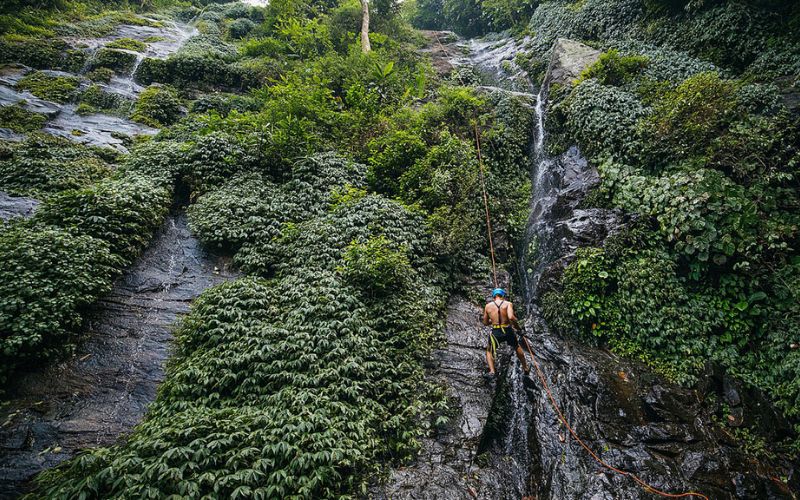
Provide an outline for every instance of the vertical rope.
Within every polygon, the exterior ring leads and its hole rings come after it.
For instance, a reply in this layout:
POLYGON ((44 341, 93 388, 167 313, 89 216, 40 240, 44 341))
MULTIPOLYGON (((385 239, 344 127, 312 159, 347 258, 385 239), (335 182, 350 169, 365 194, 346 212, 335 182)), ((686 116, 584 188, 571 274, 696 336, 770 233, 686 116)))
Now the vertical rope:
POLYGON ((497 288, 498 284, 496 264, 495 253, 493 242, 492 229, 490 218, 490 214, 485 177, 485 170, 481 152, 480 135, 476 118, 474 121, 474 129, 476 146, 482 190, 485 211, 488 239, 491 257, 492 271, 494 287, 497 288))

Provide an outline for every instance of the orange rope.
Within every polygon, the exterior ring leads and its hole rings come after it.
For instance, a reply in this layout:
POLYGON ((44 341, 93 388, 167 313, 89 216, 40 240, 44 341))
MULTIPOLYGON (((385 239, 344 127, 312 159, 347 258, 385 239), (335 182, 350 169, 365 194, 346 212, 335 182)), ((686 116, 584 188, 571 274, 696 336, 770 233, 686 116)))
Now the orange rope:
POLYGON ((477 124, 477 119, 474 123, 475 139, 477 152, 484 204, 486 219, 488 239, 489 243, 492 267, 494 285, 497 289, 498 284, 494 245, 493 247, 492 229, 490 219, 490 214, 485 179, 484 166, 481 151, 479 130, 477 124))
POLYGON ((523 338, 536 370, 538 377, 546 391, 550 402, 562 422, 572 436, 588 453, 597 463, 608 469, 621 475, 629 477, 639 484, 647 491, 668 498, 679 498, 695 496, 705 500, 709 500, 708 497, 700 493, 692 491, 684 493, 674 494, 662 491, 649 484, 633 473, 619 469, 610 465, 601 459, 589 446, 584 443, 569 424, 557 403, 547 383, 539 364, 536 359, 530 346, 528 339, 523 334, 523 338))
MULTIPOLYGON (((588 453, 595 461, 607 469, 632 479, 647 491, 668 498, 681 498, 694 496, 705 500, 709 500, 707 496, 697 492, 692 491, 684 493, 672 494, 658 489, 649 484, 633 473, 616 468, 605 462, 587 445, 583 442, 567 421, 556 401, 547 383, 539 364, 534 355, 527 338, 522 335, 540 380, 548 396, 550 402, 560 419, 572 436, 588 453)), ((493 276, 495 287, 497 287, 497 277, 495 255, 492 236, 492 231, 486 186, 483 160, 481 155, 480 136, 476 118, 474 122, 474 129, 477 153, 479 165, 488 235, 491 256, 493 276)), ((435 31, 434 36, 445 55, 449 57, 448 53, 435 31)), ((459 79, 464 86, 463 81, 459 74, 459 79)))

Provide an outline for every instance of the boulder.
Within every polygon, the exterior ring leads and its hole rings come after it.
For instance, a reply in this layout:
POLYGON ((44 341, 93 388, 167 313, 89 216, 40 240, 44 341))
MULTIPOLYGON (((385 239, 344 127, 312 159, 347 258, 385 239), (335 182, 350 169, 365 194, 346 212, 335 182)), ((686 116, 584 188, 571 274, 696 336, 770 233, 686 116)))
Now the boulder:
POLYGON ((562 85, 568 85, 578 78, 582 71, 599 59, 602 52, 579 42, 564 38, 558 38, 552 49, 551 56, 543 83, 543 88, 548 89, 551 84, 556 83, 562 85))

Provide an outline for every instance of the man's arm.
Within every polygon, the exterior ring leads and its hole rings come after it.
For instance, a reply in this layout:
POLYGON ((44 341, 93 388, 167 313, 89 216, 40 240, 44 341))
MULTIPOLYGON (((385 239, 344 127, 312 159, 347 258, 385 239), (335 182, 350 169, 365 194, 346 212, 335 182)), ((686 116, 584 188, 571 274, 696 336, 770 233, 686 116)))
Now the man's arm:
POLYGON ((483 314, 483 320, 482 320, 484 325, 489 325, 491 321, 488 313, 488 308, 486 307, 484 307, 483 314))
POLYGON ((518 331, 521 330, 521 326, 519 324, 518 319, 515 314, 513 304, 509 302, 508 309, 508 315, 509 321, 513 328, 518 331))

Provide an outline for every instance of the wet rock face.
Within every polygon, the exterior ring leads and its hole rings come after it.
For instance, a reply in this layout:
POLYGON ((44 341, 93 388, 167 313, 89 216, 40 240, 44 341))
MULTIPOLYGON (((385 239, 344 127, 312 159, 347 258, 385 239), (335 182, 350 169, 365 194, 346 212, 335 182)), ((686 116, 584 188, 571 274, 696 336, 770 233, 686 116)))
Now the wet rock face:
MULTIPOLYGON (((704 401, 707 394, 670 384, 649 372, 645 367, 598 350, 579 345, 546 333, 535 335, 533 344, 547 381, 556 400, 578 435, 606 462, 625 471, 632 471, 656 488, 672 493, 698 491, 713 499, 754 498, 792 498, 789 488, 770 478, 781 474, 742 452, 731 437, 711 419, 704 401)), ((561 425, 541 385, 537 383, 530 393, 534 414, 530 428, 538 444, 538 476, 533 493, 539 498, 653 498, 630 478, 612 473, 598 465, 561 425)), ((753 394, 754 405, 769 406, 764 398, 753 394)))
POLYGON ((7 221, 16 217, 22 217, 26 218, 32 216, 35 210, 41 202, 32 198, 11 196, 4 192, 0 191, 0 221, 7 221))
POLYGON ((453 408, 449 423, 423 442, 422 451, 414 465, 395 469, 385 483, 373 488, 371 496, 380 499, 408 498, 413 499, 441 499, 472 498, 480 488, 482 498, 492 498, 491 491, 485 491, 473 477, 479 470, 475 462, 484 427, 492 404, 491 383, 482 376, 488 371, 485 359, 486 333, 479 320, 481 309, 461 298, 451 300, 448 308, 445 332, 446 346, 433 351, 428 371, 432 380, 445 386, 453 408))
POLYGON ((86 326, 85 339, 72 358, 56 365, 22 375, 12 386, 8 403, 0 411, 0 480, 0 498, 13 497, 24 490, 26 482, 36 473, 73 457, 81 449, 112 444, 139 422, 163 377, 163 365, 168 355, 172 329, 176 320, 189 309, 190 302, 205 289, 235 276, 225 261, 207 253, 190 233, 183 214, 170 217, 139 261, 120 278, 109 295, 98 303, 86 326))
POLYGON ((551 57, 544 81, 542 86, 546 89, 552 84, 555 83, 562 85, 570 85, 572 81, 579 77, 582 71, 598 60, 601 53, 602 52, 579 42, 563 38, 559 38, 555 43, 552 50, 551 57))
MULTIPOLYGON (((132 121, 128 119, 103 113, 78 114, 76 103, 59 104, 37 97, 27 91, 17 89, 16 85, 23 76, 33 70, 25 66, 17 64, 0 66, 0 107, 22 103, 27 110, 45 115, 48 120, 44 127, 44 132, 70 139, 79 143, 113 148, 126 154, 130 138, 136 135, 154 135, 159 130, 132 121)), ((156 41, 149 42, 144 52, 120 51, 130 55, 133 61, 132 66, 121 74, 115 74, 108 83, 95 82, 103 91, 117 96, 124 101, 134 101, 144 89, 134 81, 133 76, 144 57, 165 58, 175 52, 190 38, 198 33, 194 27, 178 23, 164 22, 159 27, 124 25, 117 26, 114 33, 106 37, 96 38, 69 38, 65 40, 75 49, 87 51, 89 64, 79 73, 83 73, 91 67, 93 55, 99 52, 105 44, 120 38, 130 38, 141 41, 157 37, 156 41)), ((16 140, 21 137, 7 129, 0 129, 0 138, 16 140)), ((55 76, 81 76, 59 71, 44 70, 43 73, 55 76)), ((83 78, 78 91, 85 91, 91 82, 83 78)))

